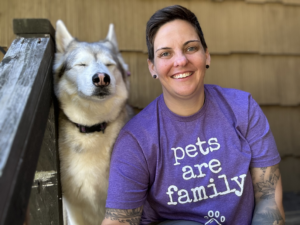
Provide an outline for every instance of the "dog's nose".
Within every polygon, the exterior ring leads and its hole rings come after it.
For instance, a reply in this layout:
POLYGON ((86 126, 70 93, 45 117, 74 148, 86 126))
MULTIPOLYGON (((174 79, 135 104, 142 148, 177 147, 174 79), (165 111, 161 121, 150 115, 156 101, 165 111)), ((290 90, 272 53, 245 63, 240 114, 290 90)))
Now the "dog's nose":
POLYGON ((95 74, 94 74, 92 78, 93 84, 97 87, 104 87, 109 85, 110 83, 110 76, 108 74, 102 73, 97 73, 95 74))

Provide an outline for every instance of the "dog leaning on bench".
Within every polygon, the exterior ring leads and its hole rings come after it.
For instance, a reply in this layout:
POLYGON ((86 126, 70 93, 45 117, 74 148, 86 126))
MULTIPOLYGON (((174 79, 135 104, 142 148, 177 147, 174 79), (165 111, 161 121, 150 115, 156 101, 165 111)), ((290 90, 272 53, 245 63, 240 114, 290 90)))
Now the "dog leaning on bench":
POLYGON ((80 42, 71 36, 63 22, 59 20, 56 25, 56 50, 54 66, 54 89, 60 105, 59 128, 59 150, 61 173, 61 179, 63 198, 64 224, 73 225, 94 225, 101 224, 105 213, 105 204, 107 193, 110 157, 113 145, 121 128, 129 119, 133 115, 130 107, 126 105, 129 86, 127 76, 128 68, 119 51, 113 26, 111 23, 106 39, 94 43, 80 42))

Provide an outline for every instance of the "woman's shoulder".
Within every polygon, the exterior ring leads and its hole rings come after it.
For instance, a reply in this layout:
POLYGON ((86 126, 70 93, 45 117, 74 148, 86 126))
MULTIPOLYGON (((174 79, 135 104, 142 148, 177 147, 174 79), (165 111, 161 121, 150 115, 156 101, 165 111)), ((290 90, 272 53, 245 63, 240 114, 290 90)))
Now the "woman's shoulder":
POLYGON ((215 110, 216 108, 220 110, 225 114, 229 116, 234 120, 238 119, 238 120, 242 122, 246 124, 249 119, 249 112, 258 109, 259 107, 257 103, 253 98, 250 93, 240 90, 229 88, 224 88, 217 85, 205 85, 205 90, 209 101, 211 105, 216 106, 212 108, 215 110))
POLYGON ((245 91, 240 90, 231 88, 226 88, 216 85, 207 84, 205 87, 206 94, 207 94, 209 98, 213 99, 214 102, 226 103, 233 106, 243 107, 243 106, 247 108, 252 98, 251 94, 245 91))
POLYGON ((225 88, 217 85, 209 84, 205 84, 205 90, 206 90, 211 94, 215 96, 218 95, 220 95, 231 98, 250 98, 248 97, 252 95, 251 94, 245 91, 240 90, 232 88, 225 88))

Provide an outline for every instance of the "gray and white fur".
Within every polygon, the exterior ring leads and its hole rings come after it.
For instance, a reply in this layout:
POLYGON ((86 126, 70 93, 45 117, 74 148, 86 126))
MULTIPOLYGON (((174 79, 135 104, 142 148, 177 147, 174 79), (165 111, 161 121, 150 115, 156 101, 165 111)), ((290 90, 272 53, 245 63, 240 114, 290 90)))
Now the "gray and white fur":
POLYGON ((129 119, 132 114, 130 109, 126 104, 129 93, 127 74, 128 68, 119 52, 113 25, 111 23, 106 39, 94 43, 80 42, 71 36, 63 22, 59 20, 56 25, 56 50, 54 66, 54 89, 60 105, 59 128, 59 151, 61 170, 61 180, 63 196, 64 224, 73 225, 100 225, 105 213, 105 204, 107 193, 110 158, 113 145, 120 130, 129 119), (91 126, 104 122, 108 124, 104 132, 81 133, 76 125, 91 126))

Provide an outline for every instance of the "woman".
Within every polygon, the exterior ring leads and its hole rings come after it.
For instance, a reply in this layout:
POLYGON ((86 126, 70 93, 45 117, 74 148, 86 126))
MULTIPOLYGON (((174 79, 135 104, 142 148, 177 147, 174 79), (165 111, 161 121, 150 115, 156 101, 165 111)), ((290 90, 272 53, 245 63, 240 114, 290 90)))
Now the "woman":
POLYGON ((205 73, 210 64, 210 57, 201 28, 194 14, 184 7, 174 5, 157 11, 147 23, 148 64, 151 75, 161 82, 163 93, 127 124, 122 130, 115 145, 112 157, 108 195, 106 217, 102 224, 240 224, 284 224, 284 216, 282 201, 281 179, 278 165, 280 158, 271 132, 267 120, 258 105, 248 93, 231 89, 225 89, 215 85, 204 85, 205 73))

